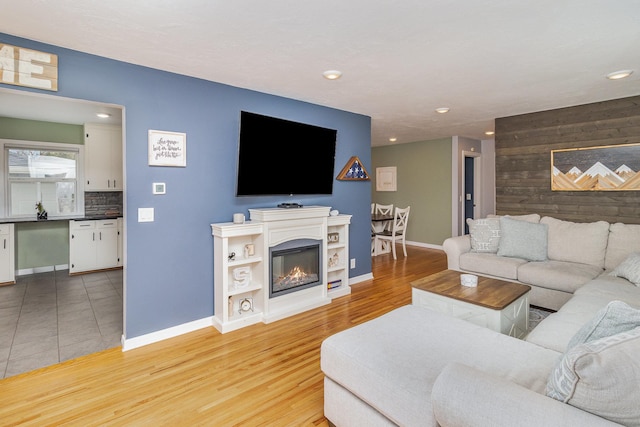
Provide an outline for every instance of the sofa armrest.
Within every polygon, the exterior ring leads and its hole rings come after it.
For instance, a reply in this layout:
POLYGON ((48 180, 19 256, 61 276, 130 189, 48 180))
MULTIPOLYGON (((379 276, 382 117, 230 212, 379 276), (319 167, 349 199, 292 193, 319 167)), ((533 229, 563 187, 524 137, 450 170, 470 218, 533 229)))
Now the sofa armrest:
POLYGON ((461 364, 451 363, 445 367, 434 383, 431 399, 434 415, 440 426, 447 427, 472 426, 476 427, 489 426, 578 426, 582 427, 609 426, 617 426, 617 424, 535 392, 505 379, 491 375, 461 364))
POLYGON ((448 269, 453 270, 460 270, 459 263, 459 258, 461 254, 469 252, 471 249, 471 243, 469 235, 464 235, 460 236, 456 236, 447 238, 443 243, 443 249, 447 255, 448 269))

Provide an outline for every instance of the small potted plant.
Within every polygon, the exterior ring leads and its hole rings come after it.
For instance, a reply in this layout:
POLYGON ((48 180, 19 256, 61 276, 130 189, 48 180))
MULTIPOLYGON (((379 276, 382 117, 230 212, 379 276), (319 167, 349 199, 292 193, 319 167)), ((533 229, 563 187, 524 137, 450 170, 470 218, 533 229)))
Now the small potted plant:
POLYGON ((37 202, 36 205, 37 215, 37 219, 40 220, 47 220, 48 216, 47 212, 44 208, 42 204, 42 202, 37 202))

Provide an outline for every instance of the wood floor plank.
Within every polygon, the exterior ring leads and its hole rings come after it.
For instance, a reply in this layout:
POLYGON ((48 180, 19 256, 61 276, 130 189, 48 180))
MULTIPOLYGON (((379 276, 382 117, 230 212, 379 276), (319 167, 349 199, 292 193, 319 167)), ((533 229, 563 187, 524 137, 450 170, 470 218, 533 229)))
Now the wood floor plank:
POLYGON ((446 269, 446 257, 442 251, 408 246, 408 257, 394 260, 390 254, 373 258, 373 279, 352 286, 352 294, 334 300, 331 304, 269 324, 257 324, 222 335, 212 327, 122 353, 120 347, 78 358, 60 364, 0 380, 0 423, 4 426, 223 426, 329 426, 323 414, 323 377, 320 367, 320 344, 328 336, 381 315, 411 301, 411 282, 424 276, 446 269))

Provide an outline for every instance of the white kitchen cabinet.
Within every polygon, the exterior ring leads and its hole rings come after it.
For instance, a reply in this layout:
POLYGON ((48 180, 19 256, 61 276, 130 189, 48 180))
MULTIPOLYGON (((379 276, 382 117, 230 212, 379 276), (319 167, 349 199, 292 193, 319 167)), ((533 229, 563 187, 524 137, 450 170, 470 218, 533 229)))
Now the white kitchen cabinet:
POLYGON ((122 128, 117 126, 88 123, 84 125, 85 139, 85 168, 84 172, 85 180, 85 191, 120 191, 123 189, 122 148, 122 128))
POLYGON ((15 284, 15 267, 14 224, 0 224, 0 285, 15 284))
POLYGON ((111 220, 104 220, 70 221, 69 228, 69 273, 75 273, 105 269, 114 268, 119 266, 118 254, 118 222, 115 218, 111 220))
POLYGON ((122 217, 117 219, 118 246, 117 248, 118 266, 123 266, 124 244, 123 234, 124 232, 124 222, 122 217))

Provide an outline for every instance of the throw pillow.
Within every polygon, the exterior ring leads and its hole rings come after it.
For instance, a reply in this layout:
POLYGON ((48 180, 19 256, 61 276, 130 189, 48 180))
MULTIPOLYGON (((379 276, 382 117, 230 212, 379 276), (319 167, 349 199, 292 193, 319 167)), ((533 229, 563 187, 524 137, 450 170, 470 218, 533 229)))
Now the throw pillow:
POLYGON ((640 286, 640 253, 632 253, 619 265, 610 273, 611 275, 624 278, 628 280, 637 286, 640 286))
POLYGON ((469 231, 471 242, 471 252, 488 253, 495 253, 498 251, 500 236, 500 224, 499 219, 479 219, 475 220, 471 219, 467 219, 467 223, 469 227, 469 231))
POLYGON ((603 308, 597 312, 593 319, 580 328, 568 343, 567 349, 570 349, 577 345, 614 335, 621 332, 628 331, 640 326, 640 310, 633 308, 624 302, 620 301, 611 301, 603 308))
POLYGON ((547 383, 546 392, 547 396, 615 422, 628 426, 640 426, 640 406, 637 401, 638 381, 640 377, 640 360, 637 355, 640 354, 640 327, 636 329, 575 346, 566 353, 551 373, 547 383))
POLYGON ((531 261, 543 261, 547 259, 547 232, 548 228, 547 224, 532 223, 524 221, 515 220, 508 217, 500 217, 500 223, 501 235, 497 255, 503 256, 520 258, 531 261))

